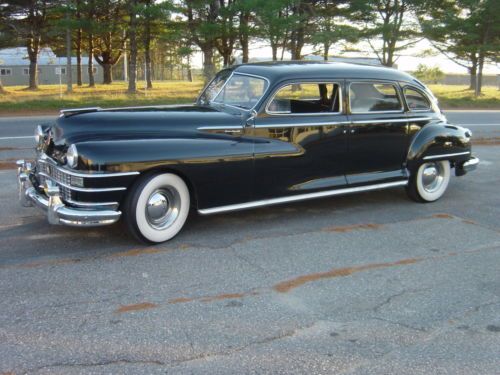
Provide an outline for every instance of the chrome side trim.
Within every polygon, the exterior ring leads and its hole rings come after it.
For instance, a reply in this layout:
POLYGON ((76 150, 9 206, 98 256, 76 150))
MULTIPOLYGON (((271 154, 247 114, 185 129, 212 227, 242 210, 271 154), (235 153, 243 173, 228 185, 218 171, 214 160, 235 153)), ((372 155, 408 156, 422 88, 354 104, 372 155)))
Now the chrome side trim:
POLYGON ((389 119, 377 120, 369 120, 371 119, 363 120, 358 120, 352 121, 352 124, 381 123, 396 123, 403 122, 418 121, 428 121, 432 119, 431 117, 422 117, 420 118, 415 118, 411 119, 407 118, 389 119))
POLYGON ((227 126, 218 125, 214 126, 202 126, 197 128, 197 130, 203 131, 204 130, 241 130, 244 128, 241 126, 227 126))
MULTIPOLYGON (((434 119, 431 117, 419 117, 411 118, 410 116, 407 120, 408 122, 425 121, 430 121, 434 119)), ((411 111, 414 112, 418 112, 416 111, 411 111)))
POLYGON ((55 161, 48 156, 44 154, 41 158, 37 159, 38 162, 49 164, 57 169, 62 172, 76 177, 93 178, 121 177, 126 176, 138 175, 141 173, 136 171, 132 172, 114 172, 106 173, 108 172, 96 173, 83 173, 75 172, 65 168, 58 166, 55 161))
POLYGON ((47 178, 56 183, 56 184, 69 189, 71 190, 83 192, 102 192, 119 191, 123 191, 127 189, 126 187, 122 187, 102 188, 83 188, 71 186, 55 179, 47 174, 43 172, 39 172, 39 175, 41 175, 47 178))
POLYGON ((467 155, 471 153, 470 151, 466 151, 468 152, 452 153, 448 154, 432 155, 426 156, 422 159, 427 160, 431 160, 441 158, 452 157, 456 156, 467 155))
POLYGON ((199 209, 198 213, 202 215, 207 215, 231 211, 241 210, 246 209, 272 205, 292 202, 310 199, 325 197, 340 195, 359 192, 369 191, 407 185, 407 180, 399 181, 363 186, 353 187, 312 193, 302 194, 286 197, 266 199, 250 202, 204 209, 199 209))
POLYGON ((268 124, 256 125, 253 127, 258 128, 285 128, 298 127, 319 126, 325 126, 344 125, 348 125, 352 123, 348 121, 342 121, 338 122, 332 121, 330 122, 315 122, 305 123, 283 124, 268 124))

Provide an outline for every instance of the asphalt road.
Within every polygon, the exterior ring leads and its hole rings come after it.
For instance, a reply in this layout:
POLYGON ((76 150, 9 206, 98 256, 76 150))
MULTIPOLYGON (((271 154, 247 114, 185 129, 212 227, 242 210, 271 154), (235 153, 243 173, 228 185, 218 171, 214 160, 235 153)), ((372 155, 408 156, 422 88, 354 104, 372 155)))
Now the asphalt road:
MULTIPOLYGON (((30 156, 32 139, 11 137, 31 136, 36 119, 0 119, 0 158, 4 167, 0 174, 0 373, 71 374, 83 373, 138 374, 500 374, 500 145, 474 146, 474 152, 483 161, 477 171, 460 178, 454 177, 444 198, 432 204, 417 204, 406 198, 403 188, 306 202, 209 217, 191 216, 185 230, 171 242, 148 248, 135 243, 120 225, 95 230, 49 226, 41 212, 17 205, 15 171, 8 166, 12 159, 30 156)), ((470 127, 475 137, 494 138, 500 131, 500 112, 447 112, 450 121, 470 127)))

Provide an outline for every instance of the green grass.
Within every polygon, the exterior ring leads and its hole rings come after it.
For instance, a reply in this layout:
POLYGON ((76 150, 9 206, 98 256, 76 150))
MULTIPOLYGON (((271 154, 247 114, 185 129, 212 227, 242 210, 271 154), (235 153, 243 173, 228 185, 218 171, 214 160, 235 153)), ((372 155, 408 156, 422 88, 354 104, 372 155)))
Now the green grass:
MULTIPOLYGON (((29 91, 23 86, 6 87, 6 93, 0 95, 0 114, 54 113, 63 108, 71 108, 95 106, 107 107, 157 105, 188 103, 193 102, 204 84, 200 81, 193 82, 175 81, 155 82, 153 90, 145 90, 142 84, 138 84, 139 90, 138 94, 130 95, 126 93, 127 87, 126 82, 117 82, 110 85, 98 85, 92 89, 85 86, 81 87, 74 86, 74 91, 70 95, 63 92, 60 98, 60 85, 43 85, 36 91, 29 91)), ((428 85, 440 101, 440 106, 445 109, 458 108, 469 109, 500 109, 500 91, 495 87, 488 86, 484 87, 482 96, 475 98, 473 92, 465 86, 437 85, 428 85)))
POLYGON ((94 88, 89 88, 85 86, 79 87, 75 85, 70 95, 63 91, 61 97, 59 85, 41 85, 39 89, 35 91, 26 90, 25 86, 16 86, 6 87, 6 93, 0 95, 0 114, 16 114, 34 112, 39 113, 43 112, 54 113, 63 108, 72 108, 97 106, 104 107, 159 105, 186 103, 194 102, 203 85, 201 81, 194 82, 174 81, 154 82, 152 90, 144 90, 143 86, 138 86, 138 94, 127 94, 127 84, 123 82, 117 82, 110 85, 98 85, 94 88))
POLYGON ((439 101, 440 107, 446 109, 451 109, 455 108, 460 109, 500 109, 500 91, 498 88, 491 86, 487 86, 483 87, 482 94, 480 97, 476 98, 473 91, 468 89, 468 86, 442 85, 429 85, 429 87, 439 101))

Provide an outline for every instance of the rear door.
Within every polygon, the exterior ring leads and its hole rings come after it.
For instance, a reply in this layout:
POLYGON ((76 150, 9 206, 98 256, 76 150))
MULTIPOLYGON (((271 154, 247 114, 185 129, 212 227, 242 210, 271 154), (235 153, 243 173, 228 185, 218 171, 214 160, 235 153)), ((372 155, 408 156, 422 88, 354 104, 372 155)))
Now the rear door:
POLYGON ((368 184, 376 182, 385 182, 407 178, 404 166, 408 145, 408 123, 405 112, 398 82, 386 81, 357 80, 349 82, 347 91, 350 123, 348 145, 348 156, 346 164, 346 177, 349 185, 368 184))

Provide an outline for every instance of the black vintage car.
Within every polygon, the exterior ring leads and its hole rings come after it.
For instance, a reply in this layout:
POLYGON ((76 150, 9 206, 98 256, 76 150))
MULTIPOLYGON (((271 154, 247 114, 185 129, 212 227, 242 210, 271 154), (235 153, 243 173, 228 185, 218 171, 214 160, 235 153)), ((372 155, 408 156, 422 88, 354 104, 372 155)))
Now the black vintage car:
POLYGON ((19 192, 22 205, 35 204, 47 210, 49 223, 79 226, 93 226, 111 224, 123 217, 133 235, 145 242, 163 242, 175 236, 183 227, 191 206, 203 215, 336 195, 404 186, 410 197, 419 202, 431 202, 441 197, 447 188, 452 167, 458 177, 475 168, 480 161, 471 154, 471 133, 468 129, 448 124, 431 92, 421 83, 410 75, 388 68, 339 63, 288 62, 239 65, 219 72, 203 91, 194 105, 169 107, 144 107, 111 109, 91 108, 64 111, 54 124, 39 126, 36 131, 37 158, 34 163, 19 161, 19 192))

